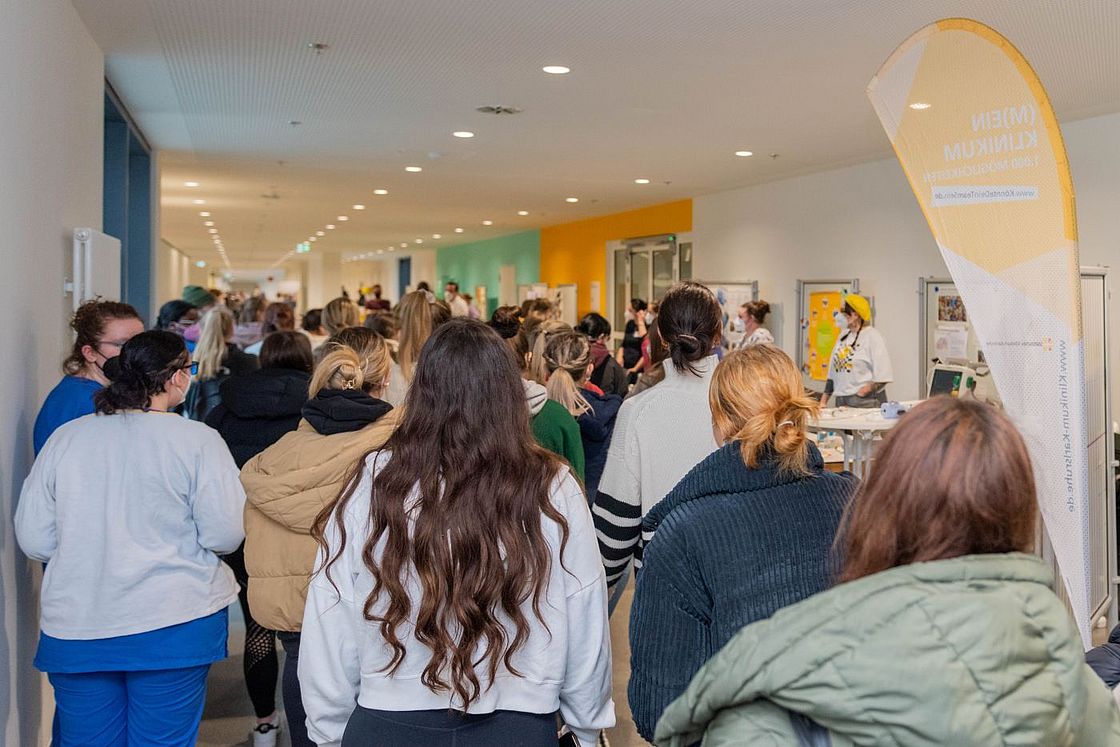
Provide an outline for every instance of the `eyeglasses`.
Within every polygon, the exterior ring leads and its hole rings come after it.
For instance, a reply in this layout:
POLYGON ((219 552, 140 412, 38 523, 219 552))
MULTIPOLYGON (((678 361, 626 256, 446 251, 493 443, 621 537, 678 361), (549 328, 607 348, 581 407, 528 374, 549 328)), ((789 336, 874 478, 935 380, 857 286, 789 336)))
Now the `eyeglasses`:
POLYGON ((191 364, 184 366, 180 367, 180 370, 189 370, 190 374, 194 376, 198 374, 199 362, 192 362, 191 364))
POLYGON ((111 346, 117 349, 118 351, 122 349, 124 344, 126 344, 128 340, 122 340, 118 341, 110 340, 102 340, 97 343, 98 346, 111 346))

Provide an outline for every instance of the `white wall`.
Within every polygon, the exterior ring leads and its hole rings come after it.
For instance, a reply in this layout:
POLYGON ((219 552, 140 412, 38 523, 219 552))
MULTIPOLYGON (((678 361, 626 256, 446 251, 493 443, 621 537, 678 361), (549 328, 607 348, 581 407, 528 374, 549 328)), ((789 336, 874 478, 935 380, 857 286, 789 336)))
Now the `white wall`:
POLYGON ((5 321, 4 341, 7 354, 0 357, 0 514, 0 618, 3 624, 0 653, 0 737, 5 745, 36 745, 41 739, 44 718, 41 679, 31 665, 39 627, 34 581, 38 573, 16 548, 10 519, 20 487, 32 461, 31 430, 40 403, 61 374, 60 364, 70 340, 67 331, 70 302, 62 294, 74 226, 102 226, 103 56, 67 0, 36 0, 4 4, 4 21, 0 26, 0 66, 5 80, 4 103, 0 110, 0 217, 5 239, 0 246, 0 313, 5 321))
POLYGON ((414 290, 419 282, 426 281, 438 297, 442 297, 442 289, 438 287, 438 279, 436 275, 436 252, 432 250, 420 250, 411 252, 411 286, 414 290))
MULTIPOLYGON (((340 277, 341 284, 349 293, 352 299, 357 300, 361 293, 361 287, 371 287, 376 284, 384 285, 384 262, 377 260, 359 260, 361 261, 343 262, 341 266, 340 277)), ((383 288, 383 298, 388 298, 383 288)))
MULTIPOLYGON (((886 338, 891 354, 896 382, 887 390, 893 399, 911 399, 919 396, 918 277, 949 275, 897 160, 891 159, 695 198, 694 202, 695 278, 759 281, 761 298, 781 304, 780 342, 793 355, 797 339, 796 279, 860 278, 862 292, 875 297, 877 326, 886 338)), ((1120 115, 1110 115, 1063 125, 1077 197, 1082 265, 1112 265, 1120 275, 1120 115)), ((1115 401, 1120 392, 1120 346, 1112 346, 1112 385, 1115 401)), ((1111 330, 1120 331, 1120 297, 1112 298, 1111 330)), ((1111 276, 1110 287, 1117 287, 1120 277, 1111 276)))

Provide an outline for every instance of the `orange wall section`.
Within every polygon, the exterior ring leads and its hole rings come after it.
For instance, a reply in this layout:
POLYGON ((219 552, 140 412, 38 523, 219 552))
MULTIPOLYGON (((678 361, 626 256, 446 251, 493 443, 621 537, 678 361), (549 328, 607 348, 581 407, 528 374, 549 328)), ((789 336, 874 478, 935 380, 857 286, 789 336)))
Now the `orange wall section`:
POLYGON ((599 280, 602 290, 602 313, 609 317, 607 308, 607 242, 616 240, 691 231, 693 223, 693 203, 691 198, 624 212, 542 228, 540 235, 540 281, 552 285, 574 283, 578 284, 578 308, 581 315, 589 310, 591 301, 590 283, 599 280))

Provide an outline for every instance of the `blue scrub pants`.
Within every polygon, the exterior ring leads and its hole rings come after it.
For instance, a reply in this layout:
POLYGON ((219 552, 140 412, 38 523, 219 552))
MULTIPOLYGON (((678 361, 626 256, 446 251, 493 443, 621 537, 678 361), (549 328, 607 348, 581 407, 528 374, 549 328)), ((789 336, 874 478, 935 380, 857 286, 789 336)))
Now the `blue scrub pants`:
POLYGON ((210 668, 208 664, 182 669, 123 672, 104 672, 69 674, 51 673, 49 679, 53 687, 61 730, 57 735, 59 747, 190 747, 195 744, 205 701, 207 676, 210 668))

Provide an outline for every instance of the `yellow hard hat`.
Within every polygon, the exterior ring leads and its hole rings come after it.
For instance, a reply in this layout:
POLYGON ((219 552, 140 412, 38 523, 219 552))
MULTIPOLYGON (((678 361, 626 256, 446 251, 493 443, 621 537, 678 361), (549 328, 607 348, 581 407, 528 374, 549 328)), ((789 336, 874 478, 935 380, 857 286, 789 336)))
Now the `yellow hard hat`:
POLYGON ((850 293, 844 299, 846 304, 853 310, 866 322, 871 322, 871 309, 869 301, 864 297, 858 294, 850 293))

